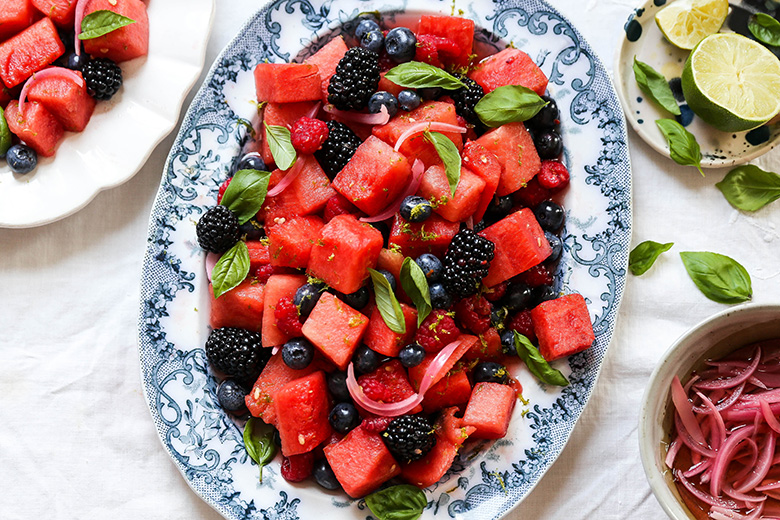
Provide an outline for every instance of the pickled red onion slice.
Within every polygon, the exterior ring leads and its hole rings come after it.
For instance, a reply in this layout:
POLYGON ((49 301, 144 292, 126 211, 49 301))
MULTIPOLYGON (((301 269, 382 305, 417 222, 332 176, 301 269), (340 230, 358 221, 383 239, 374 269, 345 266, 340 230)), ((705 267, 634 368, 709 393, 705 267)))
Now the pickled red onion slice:
POLYGON ((767 402, 761 399, 760 404, 764 419, 767 423, 775 432, 780 433, 780 423, 772 412, 771 408, 767 402))
POLYGON ((20 113, 24 113, 24 107, 28 92, 35 83, 46 78, 55 78, 68 79, 73 81, 80 87, 84 87, 85 83, 81 75, 74 71, 63 67, 49 67, 34 73, 31 77, 27 79, 21 91, 19 99, 19 107, 20 113))
POLYGON ((416 134, 424 132, 426 130, 441 132, 462 133, 466 133, 467 129, 461 126, 438 122, 422 122, 413 125, 400 135, 394 147, 397 152, 408 138, 416 134))
POLYGON ((424 171, 424 165, 421 160, 415 159, 412 168, 412 178, 407 187, 393 202, 389 207, 377 215, 369 217, 362 217, 360 221, 368 223, 378 222, 386 220, 391 217, 400 210, 400 206, 405 198, 416 193, 421 183, 424 171))
POLYGON ((752 361, 748 367, 741 372, 741 374, 731 378, 723 379, 716 379, 697 382, 694 386, 699 389, 705 389, 710 390, 728 388, 734 387, 749 379, 756 370, 759 364, 761 356, 761 349, 759 346, 756 351, 752 361))
POLYGON ((205 268, 207 276, 209 283, 213 282, 212 281, 212 274, 213 270, 221 255, 211 252, 209 252, 206 256, 205 264, 205 268))
POLYGON ((348 121, 362 124, 377 125, 384 125, 389 121, 390 116, 386 106, 382 105, 379 113, 368 114, 339 110, 331 104, 326 104, 323 108, 323 110, 346 121, 348 121))
POLYGON ((311 119, 314 119, 319 111, 319 110, 321 106, 321 102, 317 102, 313 107, 305 116, 311 119))
POLYGON ((689 400, 678 376, 675 375, 672 381, 671 390, 672 396, 672 400, 679 416, 685 429, 694 441, 702 445, 706 446, 706 442, 700 427, 693 412, 692 404, 689 400))
POLYGON ((714 496, 718 496, 722 487, 727 467, 731 461, 740 443, 751 435, 756 428, 752 426, 746 426, 733 432, 728 438, 717 454, 715 460, 713 467, 712 476, 710 483, 710 494, 714 496))
POLYGON ((272 189, 267 192, 267 196, 273 197, 278 195, 284 191, 298 176, 302 169, 302 162, 299 158, 291 168, 287 170, 286 174, 280 182, 272 189))
POLYGON ((79 38, 81 31, 81 27, 87 2, 87 0, 78 0, 76 6, 75 12, 74 31, 74 39, 75 37, 74 46, 76 55, 80 56, 81 48, 81 41, 79 38))
POLYGON ((678 470, 674 470, 673 472, 676 479, 677 479, 698 499, 710 505, 733 509, 737 509, 737 503, 730 499, 725 499, 715 496, 710 495, 698 489, 678 470))

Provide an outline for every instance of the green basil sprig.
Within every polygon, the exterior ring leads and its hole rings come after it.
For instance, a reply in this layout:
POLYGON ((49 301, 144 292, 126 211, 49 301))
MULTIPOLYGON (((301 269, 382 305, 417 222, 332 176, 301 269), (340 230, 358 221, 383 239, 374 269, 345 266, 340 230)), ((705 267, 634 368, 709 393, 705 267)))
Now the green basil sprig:
POLYGON ((664 136, 670 148, 670 157, 680 165, 695 166, 704 177, 701 165, 701 161, 702 157, 699 145, 696 140, 695 136, 686 130, 681 124, 674 120, 670 119, 658 119, 656 124, 664 136))
POLYGON ((93 39, 104 35, 114 31, 122 27, 135 23, 135 21, 129 18, 109 10, 97 10, 87 15, 82 19, 81 26, 81 31, 78 36, 79 40, 84 40, 93 39))
POLYGON ((748 24, 749 31, 761 42, 771 46, 780 46, 780 22, 770 15, 763 13, 757 13, 750 17, 748 24))
POLYGON ((293 166, 297 159, 297 155, 291 141, 291 131, 285 127, 277 125, 269 125, 264 121, 269 149, 276 165, 279 169, 284 171, 293 166))
POLYGON ((406 330, 406 326, 404 314, 388 280, 384 275, 377 271, 369 268, 368 270, 372 280, 377 308, 385 323, 391 331, 401 334, 405 334, 406 330))
POLYGON ((716 187, 720 190, 731 205, 745 211, 755 211, 780 198, 780 175, 765 171, 754 165, 744 165, 733 169, 727 174, 721 182, 716 183, 716 187))
POLYGON ((461 157, 455 144, 447 137, 443 134, 426 130, 423 138, 432 143, 444 165, 452 197, 454 195, 460 180, 461 168, 461 157))
POLYGON ((544 358, 539 351, 526 336, 514 331, 514 344, 518 355, 528 368, 531 373, 543 382, 549 384, 559 386, 568 386, 569 382, 563 374, 558 370, 552 367, 544 358))
POLYGON ((666 110, 675 115, 680 115, 680 109, 675 99, 671 89, 665 77, 648 64, 640 61, 634 56, 633 71, 640 90, 666 110))
POLYGON ((660 255, 664 252, 668 251, 675 244, 671 243, 666 243, 662 244, 654 241, 644 241, 635 247, 630 253, 628 266, 633 275, 640 276, 650 269, 660 255))
POLYGON ((250 259, 247 245, 243 240, 239 240, 236 244, 223 254, 217 262, 212 271, 212 285, 215 299, 237 286, 245 279, 249 272, 250 266, 250 259))
POLYGON ((267 192, 270 177, 270 173, 265 171, 245 169, 237 172, 225 191, 220 204, 225 206, 235 213, 240 224, 244 224, 256 215, 263 205, 267 192))
POLYGON ((400 282, 403 289, 413 302, 417 310, 417 325, 419 327, 423 320, 429 315, 432 310, 432 304, 430 299, 429 286, 424 272, 412 258, 406 257, 403 262, 400 272, 400 282))
POLYGON ((269 463, 274 457, 276 453, 276 446, 273 441, 273 433, 269 430, 259 436, 255 430, 255 417, 250 417, 246 423, 243 432, 243 439, 246 450, 250 458, 258 464, 259 468, 259 479, 262 483, 262 473, 263 467, 269 463))
POLYGON ((412 61, 396 65, 386 73, 385 78, 400 86, 408 88, 431 88, 438 87, 447 90, 457 90, 465 87, 465 84, 457 78, 441 69, 423 62, 412 61))
POLYGON ((366 504, 378 520, 415 520, 420 517, 428 502, 424 492, 415 486, 404 484, 389 487, 366 496, 365 500, 366 504))
POLYGON ((12 144, 12 135, 8 126, 7 121, 5 117, 3 108, 0 106, 0 156, 4 156, 12 144))
POLYGON ((730 304, 740 303, 752 299, 752 287, 750 275, 743 266, 728 256, 710 252, 681 252, 680 256, 689 275, 695 284, 706 297, 719 303, 730 304))
POLYGON ((532 90, 526 87, 518 85, 505 85, 497 88, 483 97, 475 106, 474 110, 482 122, 489 127, 498 127, 508 123, 525 121, 533 117, 548 103, 532 90))

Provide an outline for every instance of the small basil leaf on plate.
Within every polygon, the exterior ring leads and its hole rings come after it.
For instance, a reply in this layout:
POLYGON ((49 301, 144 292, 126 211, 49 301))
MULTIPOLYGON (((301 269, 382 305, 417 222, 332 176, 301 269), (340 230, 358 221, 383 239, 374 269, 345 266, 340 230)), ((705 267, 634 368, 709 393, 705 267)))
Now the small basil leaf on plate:
POLYGON ((9 128, 5 117, 3 108, 0 106, 0 157, 6 156, 5 155, 12 144, 12 135, 9 128))
POLYGON ((755 211, 780 198, 780 175, 765 171, 754 165, 745 165, 732 169, 721 182, 715 183, 717 187, 732 206, 745 211, 755 211))
POLYGON ((749 31, 761 42, 771 46, 780 46, 780 22, 770 15, 763 13, 757 13, 751 16, 748 25, 749 31))
POLYGON ((417 325, 419 327, 423 320, 429 315, 432 310, 432 306, 430 298, 428 282, 423 271, 415 261, 411 257, 406 257, 403 262, 400 272, 400 282, 402 287, 405 292, 411 299, 417 310, 417 325))
POLYGON ((667 243, 663 244, 653 241, 644 241, 635 247, 631 252, 629 256, 629 268, 633 275, 639 276, 643 274, 652 267, 658 257, 664 252, 668 251, 673 245, 673 243, 667 243))
POLYGON ((366 504, 378 520, 415 520, 420 517, 428 503, 424 492, 415 486, 404 484, 389 487, 373 493, 365 497, 366 504))
POLYGON ((680 256, 689 275, 695 284, 706 297, 719 303, 732 304, 744 302, 752 298, 752 287, 750 275, 743 266, 728 256, 710 252, 681 252, 680 256))
POLYGON ((482 122, 489 127, 495 127, 514 122, 522 122, 532 118, 548 103, 532 90, 526 87, 518 85, 505 85, 497 88, 483 97, 475 106, 474 110, 482 122))
POLYGON ((277 125, 269 125, 264 122, 270 151, 276 165, 279 169, 284 171, 289 169, 296 161, 297 155, 291 141, 291 131, 285 127, 277 125))
POLYGON ((666 110, 674 115, 680 115, 680 109, 675 99, 671 89, 665 77, 648 64, 640 61, 634 56, 633 71, 640 90, 666 110))
POLYGON ((439 68, 425 63, 415 61, 411 61, 395 66, 386 73, 385 78, 400 86, 408 88, 433 88, 438 87, 447 90, 456 90, 466 86, 458 79, 450 74, 439 68))
POLYGON ((444 165, 452 197, 454 195, 460 180, 461 168, 461 157, 459 152, 454 143, 442 133, 426 130, 423 137, 428 141, 432 143, 444 165))
POLYGON ((679 164, 689 166, 695 166, 704 177, 704 174, 701 168, 701 154, 700 147, 694 135, 687 131, 681 124, 674 120, 670 119, 658 119, 656 124, 664 136, 670 149, 670 157, 679 164))
POLYGON ((240 240, 237 243, 222 255, 215 265, 212 271, 212 285, 215 299, 237 286, 245 279, 249 272, 250 264, 250 259, 248 249, 246 243, 240 240))
POLYGON ((243 224, 253 218, 261 208, 265 200, 270 176, 269 172, 248 169, 237 171, 224 193, 220 204, 226 206, 236 214, 239 224, 243 224))
POLYGON ((384 275, 377 271, 369 268, 369 272, 372 280, 377 308, 385 323, 392 331, 402 335, 406 332, 406 326, 404 314, 388 280, 384 275))
POLYGON ((569 382, 563 374, 558 370, 552 367, 544 358, 539 351, 526 336, 514 331, 514 344, 518 355, 528 368, 530 372, 540 380, 545 383, 558 386, 568 386, 569 382))
POLYGON ((246 423, 243 432, 243 439, 246 450, 250 458, 258 464, 259 468, 259 479, 262 483, 262 468, 266 465, 273 459, 276 453, 276 447, 273 441, 273 433, 269 430, 264 433, 260 434, 256 431, 255 421, 254 417, 250 417, 246 423))
POLYGON ((122 27, 135 23, 135 21, 129 18, 109 10, 97 10, 87 15, 82 19, 81 26, 81 31, 78 36, 79 40, 84 40, 93 39, 104 35, 114 31, 122 27))

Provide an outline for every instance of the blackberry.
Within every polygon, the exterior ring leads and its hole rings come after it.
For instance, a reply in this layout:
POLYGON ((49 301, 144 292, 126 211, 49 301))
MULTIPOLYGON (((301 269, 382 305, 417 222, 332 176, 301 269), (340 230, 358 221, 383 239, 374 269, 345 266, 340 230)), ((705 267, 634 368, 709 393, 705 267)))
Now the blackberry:
POLYGON ((87 88, 89 95, 98 100, 107 100, 117 93, 123 82, 122 73, 121 68, 114 62, 107 58, 95 58, 83 64, 81 69, 87 88))
POLYGON ((469 123, 478 127, 482 126, 482 122, 474 111, 474 107, 484 95, 484 91, 482 87, 473 80, 460 73, 454 73, 453 75, 462 81, 466 86, 457 90, 450 92, 450 95, 455 103, 456 113, 462 117, 469 123))
POLYGON ((328 89, 328 101, 340 110, 360 110, 366 107, 371 96, 377 89, 380 77, 379 56, 376 52, 360 47, 353 47, 347 51, 343 58, 339 61, 336 72, 332 77, 328 89))
POLYGON ((452 240, 444 259, 444 271, 442 283, 447 291, 451 294, 463 297, 471 296, 477 293, 481 280, 487 275, 490 263, 493 259, 495 247, 491 241, 478 235, 466 228, 459 231, 452 240))
POLYGON ((214 329, 210 334, 205 347, 208 360, 214 368, 226 374, 238 378, 239 382, 250 381, 260 373, 270 357, 270 349, 263 349, 261 334, 244 329, 229 327, 214 329))
POLYGON ((424 457, 436 445, 436 438, 434 434, 434 429, 429 420, 421 416, 403 415, 392 420, 381 436, 386 446, 399 461, 407 463, 424 457))
POLYGON ((217 205, 205 213, 199 220, 196 225, 196 232, 199 244, 205 250, 216 253, 223 253, 232 247, 239 240, 240 236, 238 220, 235 214, 228 207, 221 205, 217 205))
POLYGON ((328 137, 323 144, 320 150, 315 153, 315 157, 328 176, 332 179, 349 161, 361 143, 360 138, 350 129, 345 124, 334 121, 327 122, 328 132, 328 137))

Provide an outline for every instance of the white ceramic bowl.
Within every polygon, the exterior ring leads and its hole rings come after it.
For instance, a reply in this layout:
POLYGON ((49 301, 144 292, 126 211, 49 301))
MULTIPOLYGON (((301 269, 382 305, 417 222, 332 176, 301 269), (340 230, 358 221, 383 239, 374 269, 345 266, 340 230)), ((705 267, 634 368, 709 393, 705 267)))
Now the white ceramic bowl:
POLYGON ((652 490, 663 509, 673 520, 690 520, 694 518, 682 502, 672 479, 671 473, 664 463, 672 420, 670 388, 672 379, 676 374, 684 383, 694 368, 700 367, 704 359, 719 358, 739 347, 762 340, 780 337, 780 303, 774 304, 747 304, 727 309, 703 321, 682 335, 664 354, 651 376, 645 391, 639 419, 639 439, 641 460, 652 490))

